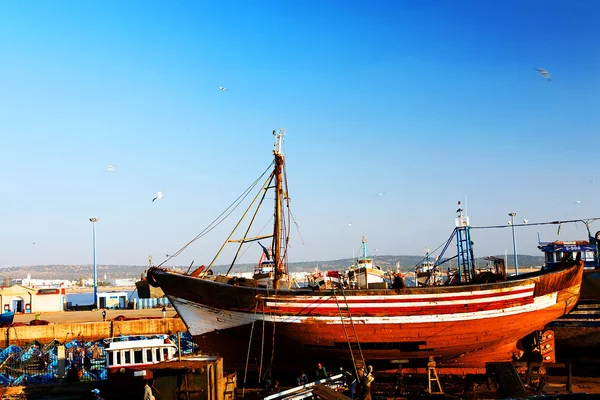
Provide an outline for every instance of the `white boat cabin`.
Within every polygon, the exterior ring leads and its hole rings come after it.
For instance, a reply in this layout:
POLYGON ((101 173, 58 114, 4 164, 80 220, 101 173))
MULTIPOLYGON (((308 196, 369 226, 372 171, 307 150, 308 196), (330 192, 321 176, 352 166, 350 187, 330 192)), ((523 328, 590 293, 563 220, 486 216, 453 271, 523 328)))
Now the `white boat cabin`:
POLYGON ((177 346, 166 336, 163 338, 141 339, 129 340, 118 340, 123 338, 117 338, 109 343, 105 349, 106 353, 106 367, 110 370, 114 370, 122 368, 133 367, 155 364, 161 362, 174 360, 177 352, 177 346))

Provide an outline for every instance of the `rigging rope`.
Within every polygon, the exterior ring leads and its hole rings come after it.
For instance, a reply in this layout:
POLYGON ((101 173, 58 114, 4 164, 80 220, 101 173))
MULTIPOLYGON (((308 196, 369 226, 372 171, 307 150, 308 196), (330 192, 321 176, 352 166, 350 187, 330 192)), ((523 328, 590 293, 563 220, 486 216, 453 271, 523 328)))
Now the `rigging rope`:
POLYGON ((200 233, 181 248, 158 265, 158 268, 173 258, 179 255, 190 245, 214 229, 226 219, 241 203, 252 191, 257 184, 263 179, 267 172, 271 170, 274 161, 272 161, 263 173, 233 202, 216 218, 205 228, 200 233))
MULTIPOLYGON (((490 229, 509 228, 513 226, 518 227, 531 226, 554 225, 558 225, 568 223, 575 223, 582 222, 587 228, 590 223, 600 219, 600 217, 593 218, 582 219, 568 220, 559 220, 553 221, 522 224, 506 225, 479 226, 473 226, 469 229, 490 229)), ((432 255, 443 246, 447 244, 447 241, 443 243, 430 253, 430 257, 432 255)), ((425 257, 415 265, 415 268, 419 266, 428 257, 425 257)), ((448 259, 449 260, 444 260, 444 262, 457 257, 456 256, 448 259)))
POLYGON ((581 222, 585 224, 586 226, 593 221, 600 220, 600 216, 596 218, 583 219, 569 220, 561 220, 545 222, 532 223, 514 224, 487 226, 472 226, 471 229, 485 229, 504 228, 508 228, 512 226, 518 227, 527 226, 555 225, 559 224, 570 223, 574 223, 581 222))

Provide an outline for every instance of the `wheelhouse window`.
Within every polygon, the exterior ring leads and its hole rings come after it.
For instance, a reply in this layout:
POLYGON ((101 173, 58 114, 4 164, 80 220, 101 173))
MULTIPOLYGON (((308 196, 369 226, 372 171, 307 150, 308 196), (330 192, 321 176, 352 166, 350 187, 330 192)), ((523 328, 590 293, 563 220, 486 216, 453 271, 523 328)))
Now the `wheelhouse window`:
POLYGON ((134 363, 137 364, 142 364, 143 362, 143 350, 141 349, 139 349, 134 351, 134 363))
POLYGON ((131 351, 125 351, 124 354, 124 364, 131 364, 131 351))
POLYGON ((547 252, 546 255, 546 263, 553 263, 554 261, 554 253, 550 252, 547 252))
POLYGON ((153 362, 152 357, 152 349, 146 349, 146 362, 150 362, 149 363, 153 362))
POLYGON ((594 261, 594 255, 593 251, 585 251, 584 256, 584 261, 594 261))
POLYGON ((120 351, 118 352, 113 352, 113 354, 116 354, 116 360, 115 365, 120 365, 122 364, 122 360, 121 353, 120 351))

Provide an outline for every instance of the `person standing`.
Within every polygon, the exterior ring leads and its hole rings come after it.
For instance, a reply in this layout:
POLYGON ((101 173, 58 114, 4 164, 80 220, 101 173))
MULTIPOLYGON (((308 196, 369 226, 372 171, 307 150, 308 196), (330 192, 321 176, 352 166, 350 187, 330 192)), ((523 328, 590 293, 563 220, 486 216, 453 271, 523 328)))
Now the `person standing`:
POLYGON ((103 321, 106 321, 106 311, 105 308, 102 312, 103 321))
POLYGON ((309 383, 307 375, 301 369, 300 374, 301 375, 296 378, 298 387, 299 386, 302 386, 308 383, 309 383))
POLYGON ((151 386, 150 388, 149 384, 147 380, 145 382, 144 391, 144 395, 143 400, 154 400, 154 395, 153 397, 151 386))
POLYGON ((320 363, 317 364, 316 376, 316 380, 318 380, 323 379, 328 377, 327 374, 326 368, 320 363))
POLYGON ((373 367, 369 364, 367 372, 364 377, 363 389, 363 393, 362 400, 372 400, 371 391, 371 387, 374 380, 373 371, 373 367))
POLYGON ((357 380, 353 375, 353 374, 348 371, 345 371, 342 366, 341 368, 340 366, 340 372, 343 376, 343 380, 344 384, 348 388, 349 392, 349 397, 353 400, 354 400, 354 394, 357 382, 357 380))
POLYGON ((163 305, 162 310, 163 318, 167 317, 166 316, 166 307, 164 306, 163 305))

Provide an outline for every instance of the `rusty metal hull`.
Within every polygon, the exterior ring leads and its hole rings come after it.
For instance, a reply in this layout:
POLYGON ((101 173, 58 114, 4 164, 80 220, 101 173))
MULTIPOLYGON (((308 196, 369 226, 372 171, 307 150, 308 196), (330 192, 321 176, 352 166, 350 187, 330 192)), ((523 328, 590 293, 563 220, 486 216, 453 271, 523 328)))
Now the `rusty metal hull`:
MULTIPOLYGON (((338 296, 338 302, 350 311, 365 358, 370 360, 421 359, 433 356, 441 367, 466 368, 485 368, 485 361, 511 361, 519 339, 571 310, 579 298, 583 264, 579 263, 560 270, 539 272, 513 277, 508 281, 484 284, 407 288, 396 290, 347 290, 345 299, 338 296)), ((290 290, 274 293, 261 288, 240 286, 180 274, 157 268, 150 271, 151 279, 159 284, 200 346, 207 352, 214 352, 224 357, 228 365, 243 365, 254 346, 249 334, 254 323, 254 337, 267 337, 262 343, 264 353, 269 351, 271 342, 275 343, 274 354, 284 360, 289 355, 315 355, 328 358, 348 358, 349 352, 337 302, 331 291, 290 290)))

